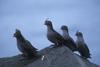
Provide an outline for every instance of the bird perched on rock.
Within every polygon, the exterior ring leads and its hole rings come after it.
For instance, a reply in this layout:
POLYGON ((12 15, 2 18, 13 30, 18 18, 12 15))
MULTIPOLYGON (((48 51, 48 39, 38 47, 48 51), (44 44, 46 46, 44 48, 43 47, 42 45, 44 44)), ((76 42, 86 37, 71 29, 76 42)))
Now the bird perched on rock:
POLYGON ((55 44, 54 47, 59 46, 65 45, 66 46, 72 50, 71 48, 71 44, 70 46, 63 37, 57 32, 53 29, 53 26, 51 21, 47 20, 46 19, 45 24, 47 27, 47 36, 48 40, 55 44))
POLYGON ((37 56, 37 49, 34 47, 32 45, 29 41, 25 39, 21 33, 21 31, 17 29, 16 30, 15 34, 14 32, 14 37, 16 37, 17 42, 17 46, 20 52, 22 52, 23 56, 27 57, 32 58, 37 56))
POLYGON ((86 43, 85 44, 82 32, 77 31, 76 34, 77 38, 76 42, 78 49, 78 50, 82 57, 87 59, 88 58, 92 58, 90 56, 90 52, 88 47, 86 43))
POLYGON ((47 20, 46 19, 45 24, 47 27, 47 36, 48 40, 55 44, 54 46, 58 46, 62 45, 62 43, 63 37, 57 32, 53 29, 53 26, 51 21, 47 20))
POLYGON ((72 38, 70 37, 68 27, 66 25, 62 25, 64 26, 61 26, 62 34, 63 32, 63 37, 66 41, 66 44, 67 42, 70 46, 71 44, 71 48, 73 51, 77 51, 77 47, 76 44, 72 38))

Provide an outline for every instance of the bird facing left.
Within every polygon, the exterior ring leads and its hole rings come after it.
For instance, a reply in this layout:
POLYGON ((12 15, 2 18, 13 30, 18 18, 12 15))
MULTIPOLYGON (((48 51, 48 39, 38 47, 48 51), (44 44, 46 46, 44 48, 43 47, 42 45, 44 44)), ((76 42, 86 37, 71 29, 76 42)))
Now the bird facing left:
POLYGON ((33 58, 37 56, 37 49, 34 47, 32 45, 29 41, 25 39, 23 35, 22 35, 20 30, 16 29, 15 34, 14 32, 14 36, 16 39, 17 43, 17 47, 24 57, 33 58))

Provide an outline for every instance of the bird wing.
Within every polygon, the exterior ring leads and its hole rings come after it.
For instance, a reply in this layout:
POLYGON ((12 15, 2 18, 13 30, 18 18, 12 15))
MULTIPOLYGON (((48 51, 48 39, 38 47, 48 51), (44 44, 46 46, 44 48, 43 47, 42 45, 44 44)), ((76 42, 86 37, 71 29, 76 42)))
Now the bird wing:
POLYGON ((74 46, 76 48, 77 48, 76 44, 72 38, 70 36, 68 40, 69 42, 70 44, 71 42, 72 46, 74 46))
POLYGON ((33 47, 31 43, 27 40, 26 40, 24 49, 28 51, 29 52, 38 52, 35 50, 38 50, 34 47, 33 47))
POLYGON ((54 31, 56 33, 54 35, 57 40, 61 42, 63 41, 61 40, 65 40, 64 39, 58 32, 54 31))
POLYGON ((90 56, 90 52, 88 47, 86 43, 85 42, 84 46, 87 51, 89 54, 90 56))

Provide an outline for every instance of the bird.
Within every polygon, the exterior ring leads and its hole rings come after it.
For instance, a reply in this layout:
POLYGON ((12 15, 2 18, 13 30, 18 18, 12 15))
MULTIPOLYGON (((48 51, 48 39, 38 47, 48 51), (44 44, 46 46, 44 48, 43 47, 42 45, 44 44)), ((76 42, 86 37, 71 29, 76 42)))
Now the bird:
POLYGON ((62 34, 63 37, 70 46, 71 44, 71 48, 73 51, 77 51, 77 47, 76 44, 72 38, 69 34, 68 26, 64 25, 61 26, 62 34))
POLYGON ((51 42, 55 44, 53 46, 55 47, 63 45, 62 44, 63 37, 57 32, 53 29, 53 26, 51 21, 49 20, 45 20, 44 26, 45 24, 47 27, 47 39, 51 42))
POLYGON ((16 38, 17 43, 17 47, 22 54, 22 56, 30 58, 36 57, 37 55, 37 48, 33 47, 31 43, 27 40, 25 39, 23 35, 22 35, 20 30, 18 29, 17 28, 13 36, 16 38))
POLYGON ((47 27, 47 39, 51 42, 55 44, 52 46, 57 47, 62 46, 66 46, 73 51, 72 48, 72 46, 68 44, 66 40, 62 37, 62 35, 55 31, 53 27, 52 22, 49 20, 45 20, 45 23, 44 23, 47 27))
POLYGON ((84 40, 83 35, 83 33, 78 31, 77 31, 75 35, 77 36, 76 44, 79 52, 82 57, 86 59, 88 58, 92 58, 91 57, 90 55, 91 55, 90 52, 90 51, 87 45, 84 40))

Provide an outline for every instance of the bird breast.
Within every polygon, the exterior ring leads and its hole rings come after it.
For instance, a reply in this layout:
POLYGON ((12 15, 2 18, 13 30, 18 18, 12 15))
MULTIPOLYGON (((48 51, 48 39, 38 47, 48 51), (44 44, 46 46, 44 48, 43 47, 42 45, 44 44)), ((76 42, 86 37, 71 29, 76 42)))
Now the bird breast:
POLYGON ((25 52, 24 48, 25 44, 24 43, 19 41, 18 39, 17 41, 17 46, 18 48, 21 52, 25 52))
POLYGON ((55 43, 56 39, 55 34, 53 31, 49 31, 48 30, 47 35, 48 40, 49 40, 54 43, 55 43))

